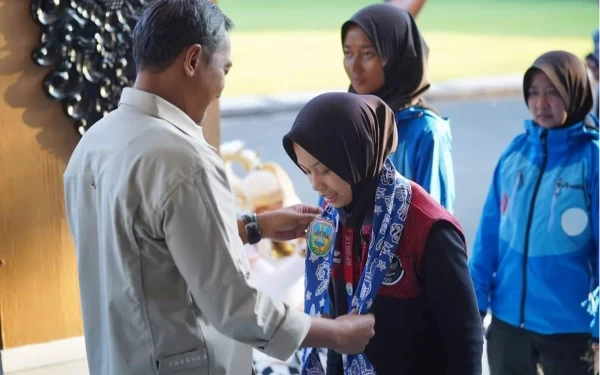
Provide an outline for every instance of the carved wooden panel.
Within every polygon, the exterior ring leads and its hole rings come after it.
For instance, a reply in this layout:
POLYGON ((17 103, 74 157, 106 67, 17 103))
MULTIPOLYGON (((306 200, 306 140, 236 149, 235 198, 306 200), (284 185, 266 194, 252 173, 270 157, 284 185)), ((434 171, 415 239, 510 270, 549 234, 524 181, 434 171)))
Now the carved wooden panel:
POLYGON ((32 59, 37 65, 52 68, 44 79, 44 91, 52 99, 61 102, 65 113, 72 121, 78 132, 82 134, 106 114, 116 108, 123 87, 132 85, 135 79, 135 65, 132 58, 132 33, 139 15, 149 0, 32 0, 31 7, 32 16, 41 26, 40 44, 32 51, 32 59))

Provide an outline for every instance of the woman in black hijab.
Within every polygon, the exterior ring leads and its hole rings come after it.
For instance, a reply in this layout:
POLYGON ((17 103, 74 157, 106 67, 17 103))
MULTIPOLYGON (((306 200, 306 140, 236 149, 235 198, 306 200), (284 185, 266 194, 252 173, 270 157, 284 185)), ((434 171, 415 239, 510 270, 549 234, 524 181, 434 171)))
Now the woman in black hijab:
MULTIPOLYGON (((307 274, 306 311, 316 316, 322 315, 326 297, 330 297, 329 314, 334 317, 346 314, 351 310, 375 314, 375 334, 362 356, 348 358, 344 366, 341 355, 329 351, 327 366, 327 375, 339 375, 352 373, 387 375, 419 374, 436 375, 481 375, 482 330, 468 269, 464 238, 459 225, 450 214, 419 186, 397 173, 389 158, 398 143, 393 111, 380 99, 374 96, 348 93, 329 93, 314 98, 299 113, 290 131, 283 139, 284 148, 290 157, 307 176, 314 189, 325 199, 326 207, 322 216, 312 225, 307 238, 307 274)), ((309 354, 304 373, 319 373, 319 365, 309 354)))
MULTIPOLYGON (((537 365, 541 366, 545 375, 592 375, 591 365, 584 359, 591 338, 598 342, 598 320, 591 326, 592 319, 582 304, 594 288, 598 287, 599 173, 598 120, 588 114, 593 106, 592 91, 584 63, 570 52, 554 51, 540 56, 524 74, 523 93, 532 119, 525 121, 525 132, 514 139, 499 159, 483 213, 470 260, 470 269, 482 318, 490 311, 492 319, 488 332, 487 348, 491 374, 537 374, 537 365)), ((593 313, 598 314, 596 303, 593 313)))
POLYGON ((394 111, 398 128, 399 143, 398 150, 390 157, 396 169, 406 177, 418 183, 446 208, 452 212, 455 195, 452 156, 452 137, 448 120, 441 118, 433 107, 425 102, 423 95, 430 87, 428 72, 428 48, 412 16, 406 10, 391 4, 376 4, 363 8, 342 25, 342 40, 344 55, 344 66, 351 83, 349 91, 353 93, 377 95, 394 111))

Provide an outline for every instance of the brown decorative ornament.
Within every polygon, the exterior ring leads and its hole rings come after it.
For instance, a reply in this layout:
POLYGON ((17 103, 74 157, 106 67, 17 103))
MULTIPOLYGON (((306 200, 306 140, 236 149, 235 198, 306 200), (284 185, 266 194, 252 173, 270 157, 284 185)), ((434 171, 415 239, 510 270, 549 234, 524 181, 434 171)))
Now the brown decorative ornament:
POLYGON ((45 93, 53 100, 61 102, 65 113, 74 123, 76 129, 81 135, 105 115, 117 107, 119 98, 123 87, 132 86, 136 72, 132 57, 132 34, 137 20, 148 0, 32 0, 31 7, 32 18, 41 25, 40 44, 31 52, 34 63, 42 67, 50 67, 51 71, 45 77, 43 85, 45 93))

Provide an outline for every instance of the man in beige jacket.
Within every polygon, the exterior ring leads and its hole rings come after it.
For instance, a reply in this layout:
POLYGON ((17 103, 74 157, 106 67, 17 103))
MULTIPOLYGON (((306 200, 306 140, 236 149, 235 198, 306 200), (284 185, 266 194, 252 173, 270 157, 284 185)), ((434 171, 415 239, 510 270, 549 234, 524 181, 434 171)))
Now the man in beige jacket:
POLYGON ((166 374, 189 375, 251 374, 252 346, 276 358, 285 359, 300 347, 328 347, 342 353, 360 353, 374 333, 373 316, 349 315, 335 320, 312 318, 258 292, 251 282, 248 261, 243 251, 243 241, 256 242, 263 236, 281 240, 300 236, 318 211, 302 205, 236 220, 233 196, 220 158, 204 139, 201 124, 210 103, 219 97, 224 87, 225 76, 231 67, 229 32, 233 24, 217 7, 204 0, 154 0, 140 18, 134 32, 134 59, 139 71, 134 88, 124 90, 118 108, 98 122, 84 135, 73 154, 64 176, 67 217, 76 244, 87 354, 91 375, 131 375, 166 374))

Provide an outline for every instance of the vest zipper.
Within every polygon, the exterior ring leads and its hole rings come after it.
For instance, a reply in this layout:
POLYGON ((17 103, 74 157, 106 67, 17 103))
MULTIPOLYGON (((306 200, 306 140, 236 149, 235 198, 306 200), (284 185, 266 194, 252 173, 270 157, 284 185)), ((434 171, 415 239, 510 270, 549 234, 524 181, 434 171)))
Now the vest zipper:
POLYGON ((525 230, 525 236, 523 257, 522 276, 523 279, 522 290, 520 305, 520 327, 524 329, 525 323, 525 309, 527 285, 527 266, 529 249, 530 235, 534 212, 535 207, 535 203, 539 189, 545 170, 547 162, 547 145, 546 140, 547 134, 547 130, 544 130, 541 135, 542 155, 542 163, 540 168, 540 172, 537 179, 530 204, 527 222, 525 230))

